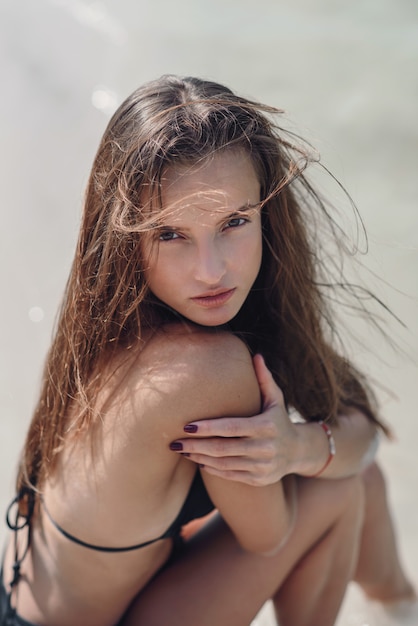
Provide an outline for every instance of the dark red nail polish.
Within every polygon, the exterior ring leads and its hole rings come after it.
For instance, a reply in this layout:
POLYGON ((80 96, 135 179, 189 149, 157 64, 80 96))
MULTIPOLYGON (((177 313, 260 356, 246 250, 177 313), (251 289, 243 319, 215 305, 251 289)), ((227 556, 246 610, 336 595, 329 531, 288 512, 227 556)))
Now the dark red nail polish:
POLYGON ((199 468, 204 468, 205 466, 206 465, 200 463, 198 464, 199 468))
POLYGON ((181 455, 185 457, 190 457, 190 453, 184 452, 182 452, 181 455))
POLYGON ((188 424, 184 426, 184 431, 187 433, 196 433, 198 429, 198 426, 195 424, 188 424))
POLYGON ((183 449, 183 444, 180 442, 171 442, 169 446, 170 450, 175 451, 182 451, 183 449))

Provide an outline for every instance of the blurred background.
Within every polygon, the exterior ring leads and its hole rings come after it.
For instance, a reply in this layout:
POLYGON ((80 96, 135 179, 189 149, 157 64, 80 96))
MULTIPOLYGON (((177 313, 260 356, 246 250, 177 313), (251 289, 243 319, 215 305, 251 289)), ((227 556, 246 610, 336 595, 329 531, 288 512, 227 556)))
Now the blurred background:
MULTIPOLYGON (((352 194, 369 235, 369 254, 362 258, 362 277, 406 324, 406 330, 392 320, 386 330, 401 348, 394 352, 379 334, 368 334, 353 315, 348 321, 360 334, 360 341, 351 348, 360 366, 381 383, 382 414, 395 430, 396 443, 382 443, 379 455, 387 474, 400 545, 407 567, 418 582, 418 507, 417 416, 418 355, 418 5, 415 0, 316 0, 176 0, 0 0, 0 160, 1 218, 0 241, 1 320, 0 347, 0 512, 12 496, 16 463, 38 391, 41 369, 75 246, 84 189, 95 150, 111 112, 136 86, 166 73, 194 75, 224 83, 243 95, 284 109, 292 127, 318 147, 323 162, 352 194)), ((355 590, 350 591, 340 624, 358 624, 355 590)), ((6 537, 4 525, 0 531, 0 543, 6 537)), ((272 623, 266 612, 260 623, 272 623)), ((342 197, 334 187, 336 205, 342 197)))

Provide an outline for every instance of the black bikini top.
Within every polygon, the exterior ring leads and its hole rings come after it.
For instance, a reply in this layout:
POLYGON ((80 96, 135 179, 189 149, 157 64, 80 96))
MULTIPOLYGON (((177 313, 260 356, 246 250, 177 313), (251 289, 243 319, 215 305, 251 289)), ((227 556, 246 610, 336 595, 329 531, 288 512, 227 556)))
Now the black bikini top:
MULTIPOLYGON (((64 529, 53 519, 43 502, 43 507, 47 515, 51 522, 60 533, 68 539, 84 547, 98 551, 114 553, 135 550, 146 546, 166 538, 174 538, 179 536, 182 527, 190 521, 203 516, 211 512, 215 508, 207 492, 199 470, 197 470, 185 501, 179 513, 173 522, 165 532, 160 536, 154 539, 135 545, 124 547, 109 547, 92 544, 85 542, 69 533, 64 529)), ((13 530, 18 530, 23 527, 11 523, 9 517, 10 511, 13 505, 19 502, 19 497, 17 496, 10 505, 7 514, 6 520, 9 527, 13 530)), ((23 526, 30 523, 30 519, 25 518, 25 522, 23 526)))

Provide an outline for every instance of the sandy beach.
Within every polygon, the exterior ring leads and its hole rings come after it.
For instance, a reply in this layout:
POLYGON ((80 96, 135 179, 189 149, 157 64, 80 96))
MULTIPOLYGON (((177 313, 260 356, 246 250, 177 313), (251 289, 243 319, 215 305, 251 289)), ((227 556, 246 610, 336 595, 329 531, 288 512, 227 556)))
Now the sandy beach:
MULTIPOLYGON (((395 432, 396 442, 382 442, 378 455, 387 475, 400 547, 407 569, 418 583, 418 507, 415 500, 418 489, 417 441, 418 321, 418 4, 412 0, 394 0, 339 2, 299 0, 168 1, 105 0, 98 2, 83 0, 2 0, 0 4, 0 72, 3 96, 0 100, 1 180, 0 280, 2 287, 0 358, 0 512, 12 496, 16 462, 36 398, 42 366, 74 250, 84 188, 97 144, 112 111, 137 85, 165 73, 195 75, 225 83, 244 95, 284 109, 291 128, 308 138, 320 152, 324 163, 348 189, 361 214, 368 233, 368 256, 362 254, 360 276, 405 324, 405 328, 388 316, 387 334, 396 341, 399 350, 393 350, 379 333, 369 333, 353 313, 344 317, 360 339, 349 344, 358 365, 382 385, 379 391, 383 416, 395 432)), ((354 586, 349 591, 337 626, 364 626, 363 600, 354 586)), ((356 239, 357 227, 350 206, 339 189, 320 177, 320 181, 344 216, 340 219, 356 239)), ((273 626, 269 606, 257 620, 257 626, 273 626)), ((358 245, 364 252, 367 239, 359 232, 358 245)), ((6 535, 5 525, 0 526, 0 545, 6 535)))

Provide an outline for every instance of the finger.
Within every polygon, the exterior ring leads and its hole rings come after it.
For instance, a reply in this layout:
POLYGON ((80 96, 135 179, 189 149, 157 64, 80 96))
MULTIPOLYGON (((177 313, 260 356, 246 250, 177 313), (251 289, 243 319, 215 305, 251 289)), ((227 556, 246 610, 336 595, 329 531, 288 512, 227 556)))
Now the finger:
POLYGON ((284 404, 283 393, 276 383, 270 371, 266 365, 263 356, 260 354, 256 354, 253 358, 253 362, 255 371, 263 399, 263 403, 264 409, 268 408, 277 404, 284 404))
POLYGON ((199 420, 185 425, 184 429, 188 437, 190 436, 190 440, 199 438, 218 437, 235 438, 249 437, 254 435, 254 425, 253 421, 257 416, 252 417, 227 417, 199 420))
POLYGON ((201 454, 191 454, 186 457, 197 465, 223 472, 236 471, 246 472, 255 476, 263 480, 267 479, 271 472, 271 467, 270 463, 260 460, 255 462, 254 460, 244 457, 212 457, 201 454))
MULTIPOLYGON (((255 464, 253 460, 248 459, 244 457, 213 457, 203 454, 187 453, 187 459, 198 465, 211 468, 220 471, 253 471, 257 464, 255 464)), ((264 472, 260 467, 260 473, 264 472)))
POLYGON ((248 471, 224 470, 219 470, 219 469, 207 466, 201 466, 200 471, 213 475, 226 480, 243 483, 252 486, 264 486, 270 483, 248 471))
POLYGON ((170 449, 175 452, 199 455, 204 455, 215 458, 230 457, 245 457, 252 460, 253 462, 271 460, 276 456, 277 452, 276 447, 271 439, 229 438, 216 438, 212 439, 178 439, 170 445, 170 449))

